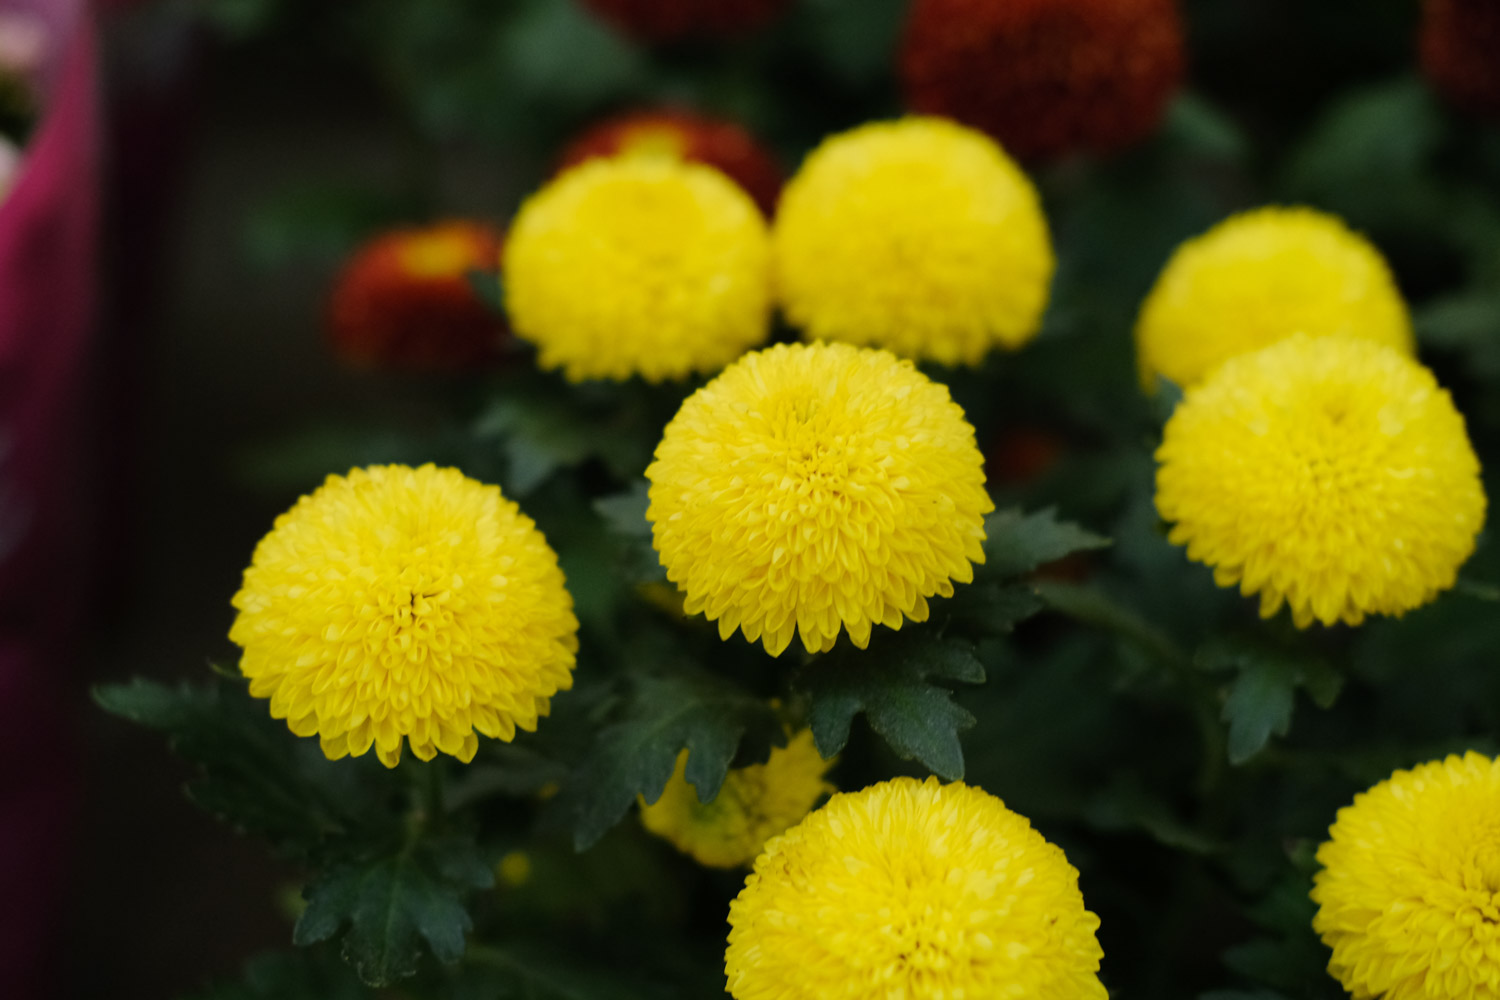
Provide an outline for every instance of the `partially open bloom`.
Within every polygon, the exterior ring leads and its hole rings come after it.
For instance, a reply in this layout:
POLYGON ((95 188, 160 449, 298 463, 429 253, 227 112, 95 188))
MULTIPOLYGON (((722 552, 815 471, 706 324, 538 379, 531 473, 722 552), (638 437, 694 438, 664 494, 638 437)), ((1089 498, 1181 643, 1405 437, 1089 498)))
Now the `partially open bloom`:
POLYGON ((1494 1000, 1500 996, 1500 762, 1471 751, 1397 772, 1341 809, 1316 857, 1321 866, 1311 896, 1319 906, 1312 926, 1333 952, 1327 969, 1354 997, 1393 1000, 1494 1000))
POLYGON ((1424 0, 1419 45, 1421 68, 1433 86, 1456 105, 1487 116, 1500 118, 1500 17, 1500 6, 1490 0, 1424 0))
POLYGON ((912 118, 866 125, 830 138, 811 154, 783 192, 772 235, 777 291, 786 316, 810 339, 826 339, 887 348, 905 357, 975 365, 994 347, 1019 348, 1036 334, 1047 301, 1054 262, 1047 226, 1033 184, 995 143, 980 133, 940 118, 912 118))
POLYGON ((696 164, 660 159, 595 159, 564 173, 526 201, 514 223, 503 262, 507 313, 517 335, 538 345, 541 367, 561 370, 569 380, 642 378, 654 382, 715 371, 767 337, 769 322, 769 245, 764 219, 748 195, 716 170, 696 164))
POLYGON ((1176 0, 914 0, 902 44, 900 69, 907 105, 916 112, 945 115, 989 133, 1022 159, 1048 157, 1083 149, 1107 151, 1132 144, 1155 131, 1184 74, 1183 30, 1176 0))
POLYGON ((507 334, 502 319, 476 295, 467 277, 470 271, 495 273, 499 266, 501 235, 494 229, 474 222, 450 221, 431 226, 387 232, 359 248, 344 265, 330 298, 327 333, 338 356, 356 365, 401 368, 464 368, 495 358, 507 334))
POLYGON ((730 909, 726 970, 729 991, 736 1000, 953 1000, 957 998, 1015 997, 1030 1000, 1103 1000, 1108 994, 1096 975, 1103 952, 1096 939, 1099 918, 1085 909, 1076 871, 1063 854, 997 798, 976 787, 900 778, 838 796, 766 846, 730 909))
POLYGON ((1379 342, 1411 354, 1414 344, 1408 310, 1379 251, 1336 217, 1310 209, 1270 207, 1235 215, 1177 248, 1144 303, 1136 328, 1139 367, 1144 386, 1153 391, 1159 375, 1185 388, 1199 381, 1225 360, 1269 345, 1294 334, 1351 337, 1379 342))
POLYGON ((789 738, 787 746, 773 749, 767 763, 730 770, 714 800, 704 803, 684 775, 689 751, 680 752, 673 776, 656 802, 641 805, 641 820, 648 829, 707 867, 732 868, 751 863, 768 841, 805 817, 820 798, 836 790, 823 777, 833 762, 824 760, 818 753, 810 729, 789 738))
POLYGON ((1268 617, 1287 603, 1299 628, 1314 622, 1359 624, 1367 614, 1399 615, 1426 602, 1452 585, 1484 522, 1486 500, 1463 419, 1429 371, 1399 351, 1368 341, 1296 336, 1254 353, 1232 359, 1187 394, 1168 423, 1158 457, 1156 507, 1172 527, 1170 541, 1187 547, 1188 557, 1213 567, 1216 583, 1261 596, 1261 614, 1268 617))
POLYGON ((844 627, 857 647, 865 648, 875 623, 898 629, 904 620, 925 621, 931 595, 951 596, 954 582, 972 581, 972 563, 983 563, 984 515, 992 510, 973 429, 944 387, 889 353, 838 344, 780 345, 746 356, 688 399, 668 426, 648 470, 653 540, 669 579, 685 593, 684 612, 716 620, 724 640, 737 629, 778 656, 798 632, 809 653, 830 650, 844 627))
POLYGON ((647 42, 664 42, 699 36, 732 36, 746 33, 771 20, 789 5, 790 0, 581 0, 601 17, 628 35, 647 42))
POLYGON ((405 739, 420 759, 431 759, 439 750, 469 762, 477 751, 477 733, 509 741, 517 728, 533 730, 555 692, 571 687, 578 623, 555 555, 533 523, 496 488, 466 478, 456 470, 380 465, 332 477, 279 518, 258 545, 233 604, 239 610, 229 637, 243 648, 240 667, 255 697, 269 698, 271 712, 300 736, 318 735, 329 759, 362 755, 374 746, 382 764, 396 766, 405 739))
POLYGON ((560 160, 565 169, 598 157, 655 157, 700 163, 720 170, 749 194, 768 217, 773 212, 784 178, 775 158, 745 129, 736 123, 678 109, 658 109, 632 112, 603 121, 583 133, 568 146, 560 160))

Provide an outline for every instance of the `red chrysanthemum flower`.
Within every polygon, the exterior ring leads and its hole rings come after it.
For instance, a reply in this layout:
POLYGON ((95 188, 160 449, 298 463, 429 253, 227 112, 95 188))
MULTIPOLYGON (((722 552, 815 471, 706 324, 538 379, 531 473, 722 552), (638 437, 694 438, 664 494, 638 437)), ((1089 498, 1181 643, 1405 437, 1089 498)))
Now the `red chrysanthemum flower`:
POLYGON ((662 156, 703 164, 721 171, 748 193, 768 216, 773 211, 783 183, 783 172, 773 156, 744 128, 732 122, 680 110, 664 109, 632 112, 599 123, 571 142, 560 159, 560 171, 597 157, 632 156, 662 156))
POLYGON ((914 0, 905 32, 900 69, 907 103, 913 111, 947 116, 993 135, 1013 156, 1042 159, 1078 149, 1113 150, 1140 140, 1156 128, 1183 75, 1183 30, 1176 0, 914 0))
POLYGON ((1420 65, 1433 86, 1455 105, 1483 115, 1500 117, 1500 4, 1492 0, 1425 0, 1419 43, 1420 65))
POLYGON ((768 21, 788 6, 791 0, 581 0, 584 4, 604 19, 632 37, 649 42, 662 42, 703 35, 729 36, 744 33, 768 21))
POLYGON ((495 358, 507 334, 504 322, 477 297, 468 279, 469 271, 498 271, 501 246, 500 232, 474 222, 450 221, 426 227, 390 231, 363 245, 346 263, 331 295, 327 328, 336 353, 349 363, 370 367, 439 369, 468 367, 495 358))

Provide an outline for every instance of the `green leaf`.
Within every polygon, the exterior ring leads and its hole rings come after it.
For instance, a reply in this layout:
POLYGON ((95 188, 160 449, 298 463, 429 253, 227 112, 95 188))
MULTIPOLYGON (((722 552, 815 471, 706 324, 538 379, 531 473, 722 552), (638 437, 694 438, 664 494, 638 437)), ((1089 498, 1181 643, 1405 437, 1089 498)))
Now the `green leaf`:
POLYGON ((645 515, 649 505, 649 483, 643 479, 637 479, 628 491, 595 500, 593 506, 604 520, 618 551, 619 568, 631 583, 667 583, 666 572, 653 545, 652 528, 645 515))
POLYGON ((809 720, 819 752, 827 759, 841 751, 848 741, 854 716, 864 712, 872 729, 882 736, 899 758, 919 761, 940 776, 953 781, 964 777, 964 760, 958 733, 974 725, 974 717, 953 702, 951 689, 931 682, 935 679, 973 684, 983 683, 986 674, 971 645, 961 640, 940 637, 931 630, 913 629, 875 635, 866 651, 846 645, 800 669, 791 684, 810 698, 809 720))
POLYGON ((1382 178, 1416 174, 1436 148, 1442 136, 1442 120, 1430 91, 1419 78, 1409 77, 1356 91, 1334 104, 1314 126, 1291 158, 1290 179, 1296 189, 1330 191, 1352 183, 1366 189, 1382 178))
POLYGON ((997 636, 1007 634, 1018 624, 1042 610, 1043 604, 1032 588, 1022 583, 1001 584, 990 581, 980 581, 957 589, 953 598, 939 606, 949 622, 957 623, 965 634, 997 636))
POLYGON ((1290 731, 1297 689, 1302 687, 1321 708, 1331 707, 1342 689, 1343 676, 1322 660, 1302 654, 1262 648, 1241 641, 1215 640, 1199 651, 1195 659, 1199 668, 1211 671, 1236 671, 1222 709, 1222 717, 1229 725, 1227 750, 1230 762, 1238 766, 1251 759, 1263 749, 1272 736, 1285 737, 1290 731))
POLYGON ((653 424, 646 412, 647 403, 628 394, 629 390, 610 388, 591 393, 565 389, 554 379, 538 379, 533 384, 512 386, 504 395, 494 400, 473 425, 476 439, 497 443, 509 466, 505 484, 509 496, 520 497, 532 493, 560 469, 574 468, 595 457, 623 479, 641 476, 660 434, 660 425, 653 424))
POLYGON ((473 926, 463 900, 469 890, 493 886, 493 873, 470 841, 454 838, 412 844, 397 855, 360 863, 343 863, 327 869, 303 892, 308 903, 294 930, 293 943, 303 946, 332 938, 345 926, 340 950, 362 981, 372 986, 385 986, 416 973, 424 942, 438 961, 451 965, 463 956, 466 936, 473 926))
POLYGON ((243 682, 219 678, 210 684, 173 687, 141 679, 98 687, 93 692, 96 703, 109 712, 166 734, 173 750, 202 768, 202 776, 188 785, 187 793, 198 805, 242 830, 262 835, 281 853, 301 857, 317 855, 329 843, 378 838, 389 831, 389 820, 380 806, 380 788, 390 777, 353 762, 327 761, 315 741, 296 739, 281 722, 271 719, 264 702, 250 698, 243 682))
POLYGON ((637 676, 622 719, 606 727, 564 790, 565 804, 574 817, 574 843, 579 851, 589 847, 622 818, 638 796, 649 802, 657 801, 672 774, 680 750, 688 750, 685 778, 694 786, 701 802, 711 801, 748 738, 760 752, 781 739, 779 723, 771 706, 736 685, 697 669, 684 667, 669 673, 637 676))
POLYGON ((985 520, 985 574, 1002 577, 1020 576, 1076 552, 1107 547, 1111 541, 1068 522, 1058 521, 1055 510, 1048 508, 1029 515, 1015 508, 993 511, 985 520))
POLYGON ((1184 91, 1169 107, 1163 130, 1166 138, 1179 144, 1186 152, 1210 159, 1235 162, 1244 160, 1251 146, 1242 129, 1221 109, 1199 94, 1184 91))
POLYGON ((1231 764, 1242 764, 1260 752, 1273 734, 1284 738, 1289 733, 1297 681, 1296 672, 1286 664, 1262 661, 1242 669, 1231 685, 1221 716, 1229 724, 1228 754, 1231 764))

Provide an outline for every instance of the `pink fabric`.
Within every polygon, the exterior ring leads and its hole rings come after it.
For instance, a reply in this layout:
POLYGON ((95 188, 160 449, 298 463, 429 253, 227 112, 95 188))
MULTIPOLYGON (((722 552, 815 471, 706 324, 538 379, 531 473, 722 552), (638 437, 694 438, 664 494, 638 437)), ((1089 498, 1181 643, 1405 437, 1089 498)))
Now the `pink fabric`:
POLYGON ((65 690, 67 641, 86 593, 79 534, 78 429, 84 406, 84 361, 93 324, 98 215, 98 123, 93 28, 81 0, 0 0, 0 6, 40 13, 51 29, 50 61, 43 74, 44 115, 25 151, 16 184, 0 206, 0 763, 0 940, 0 998, 23 1000, 50 995, 55 968, 49 954, 56 922, 72 787, 69 723, 61 707, 65 690))

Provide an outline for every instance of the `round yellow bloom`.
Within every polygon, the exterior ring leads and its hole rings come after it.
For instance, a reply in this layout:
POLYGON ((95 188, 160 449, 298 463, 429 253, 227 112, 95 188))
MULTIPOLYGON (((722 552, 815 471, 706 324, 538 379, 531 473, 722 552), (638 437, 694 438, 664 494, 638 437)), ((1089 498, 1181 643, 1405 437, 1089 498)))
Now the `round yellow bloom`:
POLYGON ((1103 1000, 1108 994, 1096 976, 1102 953, 1096 938, 1099 919, 1085 909, 1075 870, 1063 854, 997 798, 975 787, 898 777, 855 793, 837 795, 797 826, 767 844, 730 909, 726 970, 729 991, 736 1000, 948 1000, 1011 997, 1033 1000, 1103 1000))
POLYGON ((1144 386, 1154 392, 1158 375, 1185 388, 1198 382, 1227 359, 1265 347, 1294 334, 1349 337, 1374 341, 1412 354, 1414 343, 1408 310, 1379 251, 1335 216, 1308 209, 1271 207, 1235 215, 1177 248, 1145 301, 1136 328, 1139 367, 1144 386))
POLYGON ((666 158, 596 159, 565 172, 524 203, 510 232, 502 263, 506 304, 514 333, 538 346, 541 367, 561 370, 570 381, 640 377, 654 382, 717 370, 766 338, 770 323, 770 243, 762 215, 750 197, 723 175, 706 166, 666 158))
POLYGON ((1341 809, 1316 857, 1321 864, 1311 896, 1320 905, 1312 927, 1333 950, 1328 969, 1356 998, 1382 997, 1386 1000, 1495 1000, 1500 997, 1500 762, 1471 751, 1397 772, 1341 809))
POLYGON ((1017 165, 987 136, 944 119, 915 117, 867 125, 827 139, 808 159, 784 191, 774 224, 773 247, 777 292, 786 315, 810 339, 829 339, 887 348, 905 357, 975 365, 994 347, 1019 348, 1036 334, 1048 296, 1055 259, 1035 188, 1017 165))
POLYGON ((1168 423, 1158 457, 1156 506, 1163 519, 1175 523, 1169 540, 1187 546, 1188 557, 1214 567, 1219 586, 1239 584, 1243 594, 1261 593, 1261 615, 1271 617, 1285 601, 1300 628, 1313 622, 1358 624, 1370 613, 1401 615, 1452 585, 1484 521, 1486 501, 1463 419, 1428 370, 1396 350, 1366 341, 1298 336, 1230 361, 1187 394, 1168 423))
POLYGON ((768 840, 804 818, 820 798, 836 789, 822 778, 832 764, 818 754, 810 729, 791 737, 785 748, 773 748, 767 763, 731 770, 713 801, 703 803, 685 775, 688 750, 680 752, 673 775, 655 804, 642 803, 641 820, 648 830, 666 839, 705 866, 731 869, 752 862, 768 840))
POLYGON ((329 759, 366 754, 373 744, 382 763, 395 767, 405 738, 418 758, 429 760, 440 750, 469 762, 478 748, 475 732, 510 741, 517 727, 532 731, 557 690, 570 688, 578 624, 557 558, 533 523, 496 488, 466 478, 455 469, 376 466, 333 477, 282 515, 258 545, 232 604, 239 610, 229 637, 244 649, 240 666, 254 696, 269 698, 271 714, 300 736, 318 735, 329 759))
POLYGON ((828 651, 844 626, 855 644, 864 649, 875 622, 899 629, 904 618, 925 621, 931 595, 952 596, 952 581, 972 581, 972 562, 983 562, 983 516, 992 509, 973 429, 946 389, 890 353, 837 344, 780 345, 746 356, 688 399, 668 426, 647 472, 654 543, 669 579, 685 593, 684 613, 705 613, 726 640, 737 629, 778 656, 798 631, 808 652, 828 651))

